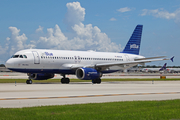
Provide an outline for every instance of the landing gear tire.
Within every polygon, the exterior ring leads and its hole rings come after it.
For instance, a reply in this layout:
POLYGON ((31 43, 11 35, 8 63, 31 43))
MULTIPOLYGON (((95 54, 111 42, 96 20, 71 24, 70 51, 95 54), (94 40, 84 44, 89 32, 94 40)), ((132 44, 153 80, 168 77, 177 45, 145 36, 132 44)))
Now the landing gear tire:
POLYGON ((32 80, 27 80, 26 83, 28 84, 32 84, 32 80))
POLYGON ((101 83, 101 79, 99 79, 101 78, 97 79, 97 84, 100 84, 101 83))
POLYGON ((101 83, 101 79, 99 78, 97 79, 93 79, 92 82, 94 84, 100 84, 101 83))
POLYGON ((70 80, 69 78, 62 78, 61 81, 62 84, 69 84, 70 80))
POLYGON ((61 83, 64 84, 69 84, 70 80, 70 79, 65 77, 65 74, 62 74, 63 78, 61 79, 61 83))

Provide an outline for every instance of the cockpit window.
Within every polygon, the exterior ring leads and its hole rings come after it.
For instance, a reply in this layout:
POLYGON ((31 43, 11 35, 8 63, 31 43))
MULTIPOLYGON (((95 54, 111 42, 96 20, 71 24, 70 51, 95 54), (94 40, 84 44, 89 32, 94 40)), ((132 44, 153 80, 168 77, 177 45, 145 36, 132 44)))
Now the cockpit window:
POLYGON ((18 55, 13 55, 12 58, 18 58, 20 56, 18 55))
POLYGON ((21 55, 18 57, 23 58, 23 56, 21 55))
POLYGON ((27 58, 27 56, 25 55, 22 56, 25 58, 27 58))
POLYGON ((14 55, 10 58, 27 58, 27 56, 25 55, 14 55))

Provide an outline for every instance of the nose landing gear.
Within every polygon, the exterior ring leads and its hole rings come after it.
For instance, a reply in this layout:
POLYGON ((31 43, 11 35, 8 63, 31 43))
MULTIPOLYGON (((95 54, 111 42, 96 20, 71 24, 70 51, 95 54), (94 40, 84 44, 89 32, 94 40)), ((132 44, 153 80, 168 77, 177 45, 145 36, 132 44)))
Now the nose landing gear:
POLYGON ((28 84, 32 84, 32 81, 29 76, 29 80, 26 80, 27 85, 28 84))

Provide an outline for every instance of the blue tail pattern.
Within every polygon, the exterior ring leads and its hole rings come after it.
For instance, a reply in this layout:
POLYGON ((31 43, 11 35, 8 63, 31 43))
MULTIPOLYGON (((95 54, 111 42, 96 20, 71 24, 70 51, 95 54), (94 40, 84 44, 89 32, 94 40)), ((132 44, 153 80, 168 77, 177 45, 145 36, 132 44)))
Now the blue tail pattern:
POLYGON ((166 70, 166 67, 167 63, 165 63, 162 68, 159 69, 159 71, 166 70))
POLYGON ((123 53, 134 54, 139 55, 140 46, 142 33, 143 25, 137 25, 133 33, 125 47, 123 51, 121 52, 123 53))

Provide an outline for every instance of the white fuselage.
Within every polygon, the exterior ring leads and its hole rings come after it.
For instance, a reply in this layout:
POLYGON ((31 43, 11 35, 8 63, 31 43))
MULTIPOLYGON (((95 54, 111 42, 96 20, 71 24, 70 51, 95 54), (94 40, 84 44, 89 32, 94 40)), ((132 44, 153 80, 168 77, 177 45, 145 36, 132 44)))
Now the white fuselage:
MULTIPOLYGON (((134 59, 144 58, 143 56, 131 54, 121 53, 102 52, 86 51, 77 51, 57 50, 36 49, 26 49, 28 50, 23 50, 15 53, 13 57, 9 59, 6 63, 6 67, 11 70, 27 73, 58 73, 69 74, 73 74, 76 72, 71 68, 77 66, 81 66, 85 67, 90 65, 94 65, 102 63, 117 63, 128 61, 134 61, 134 59), (24 56, 24 55, 28 57, 24 57, 24 56)), ((131 64, 133 65, 121 66, 112 66, 107 69, 107 68, 102 70, 102 73, 107 73, 117 71, 121 69, 126 69, 132 66, 137 65, 135 64, 131 64)))

